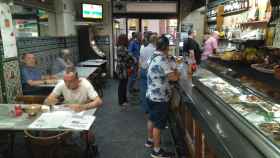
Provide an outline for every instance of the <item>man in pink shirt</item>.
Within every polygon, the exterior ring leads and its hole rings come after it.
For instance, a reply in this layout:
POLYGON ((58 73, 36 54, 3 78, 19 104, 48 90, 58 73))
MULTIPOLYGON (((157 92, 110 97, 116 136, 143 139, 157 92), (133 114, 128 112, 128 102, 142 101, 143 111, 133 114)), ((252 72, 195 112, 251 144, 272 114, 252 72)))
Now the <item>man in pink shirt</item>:
POLYGON ((212 33, 212 36, 207 39, 204 44, 204 49, 202 55, 202 61, 207 60, 209 56, 216 53, 216 48, 217 50, 218 46, 219 33, 216 31, 212 33))

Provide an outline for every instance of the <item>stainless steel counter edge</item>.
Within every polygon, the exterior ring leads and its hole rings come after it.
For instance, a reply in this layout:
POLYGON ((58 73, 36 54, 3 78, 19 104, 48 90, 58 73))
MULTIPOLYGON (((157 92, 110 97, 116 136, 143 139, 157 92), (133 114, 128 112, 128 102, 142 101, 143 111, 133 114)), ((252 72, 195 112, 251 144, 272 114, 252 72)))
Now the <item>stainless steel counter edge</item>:
POLYGON ((189 82, 186 80, 180 80, 177 86, 184 93, 180 93, 185 97, 190 97, 185 100, 190 100, 193 104, 185 104, 191 111, 194 117, 199 123, 204 132, 206 139, 210 145, 214 148, 216 153, 218 157, 225 158, 263 158, 265 157, 261 151, 256 148, 254 144, 245 137, 243 133, 238 130, 232 122, 228 121, 228 118, 212 103, 204 96, 201 93, 196 86, 191 87, 189 82))
MULTIPOLYGON (((267 157, 272 158, 280 157, 280 151, 278 147, 273 144, 270 140, 260 132, 257 130, 255 126, 254 126, 228 105, 227 105, 219 98, 211 92, 210 93, 208 89, 208 92, 203 94, 205 94, 211 100, 216 102, 220 100, 219 104, 215 104, 224 114, 230 118, 230 121, 241 131, 250 141, 254 143, 257 148, 267 157)), ((238 81, 231 77, 226 75, 225 70, 226 72, 227 68, 217 70, 208 64, 206 70, 213 72, 216 75, 220 77, 228 82, 234 86, 238 87, 242 89, 246 90, 256 96, 264 98, 268 101, 271 102, 275 102, 273 99, 269 98, 265 95, 244 85, 242 85, 240 81, 238 81)), ((200 89, 206 88, 205 89, 207 92, 207 88, 204 86, 198 81, 198 82, 200 89)))

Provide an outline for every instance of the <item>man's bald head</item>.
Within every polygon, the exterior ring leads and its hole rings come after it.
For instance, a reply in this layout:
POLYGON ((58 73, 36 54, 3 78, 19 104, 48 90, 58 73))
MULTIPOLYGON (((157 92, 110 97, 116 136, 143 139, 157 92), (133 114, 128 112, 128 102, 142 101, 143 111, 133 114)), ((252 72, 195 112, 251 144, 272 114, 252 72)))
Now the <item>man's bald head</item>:
POLYGON ((78 88, 79 86, 80 81, 78 75, 78 74, 75 69, 75 67, 67 67, 64 74, 64 80, 65 84, 67 87, 68 88, 74 90, 78 88))

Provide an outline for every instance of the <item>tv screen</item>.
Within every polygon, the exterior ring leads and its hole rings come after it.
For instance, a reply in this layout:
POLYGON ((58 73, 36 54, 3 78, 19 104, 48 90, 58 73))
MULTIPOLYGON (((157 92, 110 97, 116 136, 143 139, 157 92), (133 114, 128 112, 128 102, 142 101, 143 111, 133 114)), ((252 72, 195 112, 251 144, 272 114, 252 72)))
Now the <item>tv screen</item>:
POLYGON ((82 18, 86 20, 102 20, 103 18, 103 6, 98 4, 87 4, 83 3, 82 6, 82 18))

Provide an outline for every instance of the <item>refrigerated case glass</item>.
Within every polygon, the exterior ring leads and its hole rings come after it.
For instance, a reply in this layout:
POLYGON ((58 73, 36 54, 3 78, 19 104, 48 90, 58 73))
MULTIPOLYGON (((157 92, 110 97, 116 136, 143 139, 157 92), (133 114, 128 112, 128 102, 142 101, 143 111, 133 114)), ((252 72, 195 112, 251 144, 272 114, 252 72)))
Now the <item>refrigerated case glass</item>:
POLYGON ((257 130, 272 141, 274 145, 278 146, 280 149, 280 105, 266 98, 264 98, 248 90, 241 87, 234 86, 234 85, 211 72, 202 68, 196 75, 195 75, 199 82, 203 84, 207 89, 213 93, 219 98, 228 106, 250 123, 257 130))

